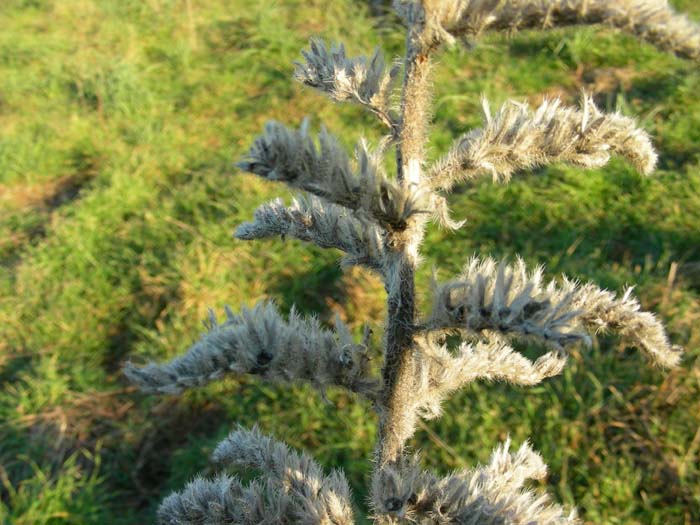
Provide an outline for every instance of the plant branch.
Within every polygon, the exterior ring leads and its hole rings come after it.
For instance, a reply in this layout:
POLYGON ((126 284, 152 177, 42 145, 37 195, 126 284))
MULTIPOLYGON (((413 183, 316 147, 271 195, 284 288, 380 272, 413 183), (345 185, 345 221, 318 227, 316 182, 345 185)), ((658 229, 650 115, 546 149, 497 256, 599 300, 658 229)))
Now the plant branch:
POLYGON ((483 128, 473 130, 458 139, 448 153, 430 168, 426 177, 429 186, 437 190, 449 190, 456 184, 490 173, 495 180, 508 181, 513 173, 559 162, 564 162, 589 168, 601 167, 609 161, 612 154, 620 155, 630 162, 639 172, 648 175, 655 169, 657 158, 649 136, 637 126, 635 120, 617 113, 607 114, 600 111, 590 97, 584 96, 580 109, 563 106, 559 100, 546 100, 533 112, 527 105, 510 101, 505 103, 496 114, 492 116, 487 100, 482 101, 485 124, 483 128))
POLYGON ((384 252, 383 231, 372 222, 355 218, 350 210, 321 200, 315 197, 306 198, 302 196, 294 199, 291 206, 287 208, 279 198, 256 209, 254 221, 241 224, 233 235, 238 239, 250 240, 276 236, 288 236, 313 243, 323 248, 334 248, 342 250, 346 255, 341 262, 343 266, 362 265, 381 274, 384 272, 385 257, 384 252))
POLYGON ((354 167, 348 155, 335 137, 322 128, 318 138, 318 148, 309 132, 307 118, 299 130, 292 130, 277 122, 271 121, 266 124, 264 134, 257 138, 245 159, 236 164, 239 168, 271 181, 281 181, 293 188, 300 189, 334 204, 353 210, 380 224, 386 229, 401 231, 405 229, 411 217, 425 213, 418 201, 417 192, 388 178, 382 167, 384 144, 372 152, 365 141, 360 141, 355 150, 356 162, 354 167))
MULTIPOLYGON (((413 335, 415 328, 415 269, 419 258, 418 249, 423 237, 426 220, 416 220, 404 231, 390 233, 387 238, 387 251, 390 259, 386 285, 388 296, 387 324, 385 334, 385 360, 382 372, 383 388, 380 397, 380 422, 377 458, 380 468, 396 462, 402 457, 404 442, 414 433, 416 414, 412 409, 414 393, 412 387, 415 376, 415 360, 413 354, 413 335)), ((397 180, 403 187, 414 191, 419 188, 428 127, 430 95, 429 76, 431 68, 429 56, 437 45, 427 34, 424 11, 419 3, 412 3, 406 17, 408 26, 399 130, 399 141, 396 148, 397 162, 397 180)))
POLYGON ((491 381, 506 381, 512 384, 526 386, 536 385, 546 379, 562 372, 567 360, 566 353, 555 351, 546 353, 533 362, 515 350, 502 338, 493 333, 473 344, 463 342, 455 352, 450 352, 440 340, 431 334, 416 337, 420 377, 414 390, 420 393, 416 400, 420 416, 426 419, 432 419, 441 415, 441 403, 449 395, 460 388, 476 380, 491 381))
POLYGON ((700 59, 700 27, 684 16, 676 13, 665 0, 490 0, 437 0, 442 4, 438 19, 442 29, 455 37, 476 37, 485 32, 498 31, 512 33, 518 30, 535 29, 544 29, 577 25, 605 24, 623 30, 664 50, 670 51, 683 58, 700 59))
POLYGON ((472 469, 460 471, 444 477, 438 477, 434 473, 420 469, 417 458, 406 458, 396 465, 386 468, 372 482, 372 502, 377 518, 389 518, 379 523, 396 523, 394 516, 402 518, 398 523, 503 524, 573 525, 582 525, 575 512, 566 512, 564 508, 551 502, 548 496, 525 488, 525 484, 529 479, 540 480, 546 476, 547 469, 540 455, 526 442, 515 452, 509 452, 510 439, 493 451, 489 464, 472 469))
POLYGON ((295 79, 326 94, 333 100, 340 102, 353 101, 363 106, 378 117, 392 132, 392 136, 396 136, 397 128, 396 118, 392 113, 390 106, 390 96, 397 70, 393 67, 387 70, 383 56, 378 47, 370 59, 364 56, 347 58, 343 44, 334 44, 328 47, 322 39, 311 39, 310 49, 301 51, 306 62, 296 62, 295 79))
POLYGON ((674 367, 680 362, 681 348, 671 345, 660 321, 651 313, 641 311, 629 288, 620 299, 612 292, 602 289, 591 283, 580 284, 565 277, 558 283, 554 281, 544 282, 542 268, 529 272, 521 259, 513 265, 491 259, 474 257, 467 264, 459 278, 441 285, 436 285, 432 312, 421 329, 441 331, 457 329, 471 336, 477 336, 485 331, 496 332, 504 337, 529 341, 562 352, 578 342, 588 343, 591 335, 609 330, 618 333, 629 343, 641 349, 653 363, 665 367, 674 367))
POLYGON ((210 311, 209 330, 183 355, 163 364, 152 363, 140 368, 128 363, 124 371, 129 380, 145 391, 161 393, 178 393, 189 387, 200 386, 229 374, 253 374, 273 382, 307 382, 322 390, 336 385, 374 400, 378 387, 377 380, 369 375, 367 354, 368 334, 362 344, 356 344, 346 326, 337 319, 335 332, 322 328, 316 318, 303 318, 293 309, 288 320, 284 320, 272 303, 262 302, 251 310, 243 309, 239 315, 226 308, 226 322, 218 324, 214 314, 210 311))
POLYGON ((263 523, 267 524, 354 525, 349 485, 342 473, 336 471, 327 476, 310 455, 291 450, 284 444, 262 434, 255 428, 250 431, 239 427, 217 446, 213 458, 216 463, 258 470, 261 476, 245 487, 239 480, 223 473, 212 479, 196 478, 181 491, 172 494, 165 499, 158 510, 159 522, 165 524, 249 525, 263 523))

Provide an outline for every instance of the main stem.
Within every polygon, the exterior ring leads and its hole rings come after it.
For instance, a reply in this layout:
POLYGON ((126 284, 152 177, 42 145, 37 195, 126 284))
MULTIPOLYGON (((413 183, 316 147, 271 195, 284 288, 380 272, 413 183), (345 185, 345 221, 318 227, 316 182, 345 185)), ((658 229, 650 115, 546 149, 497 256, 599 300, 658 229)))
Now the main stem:
MULTIPOLYGON (((388 318, 385 336, 386 349, 384 366, 382 371, 383 387, 380 399, 380 410, 378 460, 380 466, 395 464, 401 458, 405 442, 414 432, 416 417, 415 413, 413 340, 415 329, 415 274, 419 246, 423 237, 424 221, 420 219, 408 226, 406 230, 391 232, 387 239, 387 248, 391 256, 386 286, 388 294, 388 318)), ((407 50, 401 107, 401 116, 399 142, 397 146, 397 179, 405 185, 417 187, 420 183, 429 114, 429 99, 428 78, 430 69, 429 52, 421 43, 422 24, 409 28, 407 39, 407 50)))

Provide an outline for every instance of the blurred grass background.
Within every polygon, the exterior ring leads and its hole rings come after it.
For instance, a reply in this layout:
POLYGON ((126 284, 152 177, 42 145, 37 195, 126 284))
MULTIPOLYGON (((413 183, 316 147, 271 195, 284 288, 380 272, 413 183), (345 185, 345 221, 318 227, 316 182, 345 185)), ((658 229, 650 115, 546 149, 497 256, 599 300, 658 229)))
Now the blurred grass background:
MULTIPOLYGON (((173 358, 197 338, 208 307, 251 305, 266 296, 329 320, 336 311, 356 329, 368 318, 379 333, 384 312, 382 287, 369 274, 339 271, 337 254, 294 242, 237 243, 229 234, 263 201, 288 194, 284 189, 238 173, 232 166, 270 118, 295 126, 308 114, 340 136, 349 147, 361 134, 376 141, 383 130, 356 107, 335 105, 291 82, 292 64, 311 35, 343 40, 353 54, 381 45, 390 56, 401 54, 403 37, 396 20, 371 17, 365 4, 348 0, 3 0, 0 7, 0 524, 152 524, 158 502, 201 470, 207 472, 210 450, 235 424, 254 425, 314 454, 326 467, 343 466, 362 508, 376 421, 369 408, 341 392, 331 392, 326 403, 312 389, 269 386, 248 378, 232 379, 178 397, 143 396, 129 389, 119 371, 123 361, 173 358)), ((529 436, 551 467, 547 486, 566 504, 576 503, 588 524, 700 524, 700 163, 700 75, 696 67, 612 31, 589 28, 484 40, 475 50, 454 49, 439 56, 435 86, 435 125, 431 151, 436 157, 458 134, 480 123, 479 96, 486 93, 495 106, 510 97, 537 103, 543 93, 574 104, 583 88, 592 93, 603 108, 635 115, 654 137, 662 158, 658 174, 644 180, 620 161, 594 172, 555 166, 496 187, 488 181, 458 191, 449 198, 456 217, 469 219, 457 235, 431 228, 425 247, 426 262, 419 277, 424 304, 431 265, 439 266, 442 277, 451 276, 472 253, 524 257, 530 264, 545 263, 550 276, 561 272, 617 290, 633 283, 644 306, 662 316, 674 341, 688 348, 682 369, 666 374, 649 368, 636 352, 608 338, 575 355, 565 374, 535 388, 519 389, 500 384, 472 386, 451 399, 441 420, 427 424, 413 439, 428 465, 444 472, 486 460, 495 443, 510 434, 517 445, 529 436)), ((700 20, 700 6, 692 0, 673 3, 700 20)))

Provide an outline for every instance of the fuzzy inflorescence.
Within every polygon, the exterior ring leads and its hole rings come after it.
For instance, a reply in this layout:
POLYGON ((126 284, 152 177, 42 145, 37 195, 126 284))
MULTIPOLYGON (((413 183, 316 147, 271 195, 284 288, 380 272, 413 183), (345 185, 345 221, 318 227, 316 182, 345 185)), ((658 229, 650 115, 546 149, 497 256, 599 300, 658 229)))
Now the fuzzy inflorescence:
POLYGON ((521 339, 550 347, 558 351, 564 350, 574 343, 589 341, 590 335, 603 331, 615 331, 630 343, 640 347, 654 363, 669 367, 678 365, 681 350, 671 345, 659 321, 652 314, 640 311, 640 306, 628 290, 621 298, 590 283, 581 285, 564 277, 559 284, 555 281, 544 282, 542 267, 530 272, 521 258, 513 265, 491 259, 474 257, 465 266, 463 274, 456 279, 441 285, 435 284, 433 310, 424 323, 427 330, 461 330, 473 335, 493 330, 509 338, 521 339))
POLYGON ((492 115, 486 98, 482 101, 485 123, 483 128, 473 130, 457 140, 447 155, 436 162, 427 175, 428 183, 435 189, 449 190, 457 183, 490 173, 494 180, 507 181, 515 172, 528 170, 559 162, 563 162, 587 168, 596 168, 606 165, 613 153, 622 156, 643 174, 650 174, 656 166, 657 157, 649 136, 638 128, 635 121, 618 113, 604 114, 596 107, 591 98, 585 96, 580 109, 563 106, 559 100, 546 100, 533 112, 527 105, 510 101, 504 104, 496 114, 492 115))
POLYGON ((351 160, 335 138, 323 128, 318 137, 318 150, 308 130, 308 119, 299 130, 291 130, 275 121, 267 122, 264 134, 257 139, 250 150, 247 159, 236 164, 239 168, 270 180, 286 182, 291 187, 306 191, 327 201, 360 213, 388 228, 403 230, 412 216, 429 212, 421 204, 415 189, 388 178, 381 167, 381 149, 372 153, 365 142, 361 140, 356 149, 356 169, 352 165, 351 160))
POLYGON ((354 523, 349 487, 344 477, 338 471, 325 476, 320 466, 307 454, 292 451, 286 445, 260 433, 257 429, 248 430, 240 428, 232 433, 217 446, 212 459, 221 466, 251 469, 259 473, 260 477, 247 486, 228 474, 221 474, 212 480, 197 478, 182 491, 173 494, 164 501, 159 510, 159 520, 169 524, 246 525, 295 523, 309 525, 350 525, 354 523))
POLYGON ((420 468, 417 458, 407 458, 400 463, 375 474, 372 487, 372 504, 378 522, 384 524, 409 523, 424 525, 447 524, 473 525, 492 524, 517 525, 524 524, 551 525, 581 525, 575 512, 567 512, 560 506, 553 503, 545 496, 523 487, 528 479, 538 480, 545 477, 547 469, 540 455, 533 451, 526 441, 516 453, 509 453, 510 439, 494 450, 488 465, 458 472, 442 477, 420 468))
POLYGON ((302 51, 304 62, 296 62, 295 79, 326 94, 332 99, 340 102, 347 101, 354 101, 366 107, 380 118, 387 125, 393 129, 396 124, 396 117, 392 114, 390 96, 393 83, 398 71, 397 67, 386 68, 384 56, 378 48, 370 58, 362 56, 347 57, 343 43, 334 44, 329 47, 322 39, 311 39, 309 50, 302 51))
POLYGON ((334 386, 341 387, 370 397, 377 390, 377 380, 369 376, 367 342, 360 344, 354 342, 347 327, 338 319, 335 332, 323 328, 316 318, 303 318, 295 311, 291 312, 288 320, 283 319, 273 304, 259 303, 254 309, 243 309, 239 315, 226 308, 226 322, 218 324, 212 312, 208 330, 184 355, 164 364, 152 363, 140 368, 129 364, 124 368, 128 378, 145 391, 164 393, 177 393, 187 388, 200 386, 229 374, 252 374, 275 382, 308 382, 321 389, 334 386))
POLYGON ((416 391, 421 393, 416 398, 415 411, 427 420, 441 416, 441 403, 453 392, 474 381, 504 381, 515 385, 530 386, 538 384, 546 379, 562 372, 567 360, 564 353, 556 350, 548 352, 538 358, 534 362, 512 348, 502 336, 495 332, 485 333, 481 340, 470 342, 462 342, 455 351, 450 351, 440 337, 429 334, 416 339, 417 366, 419 371, 416 375, 416 391))
POLYGON ((236 238, 243 240, 253 240, 273 236, 290 237, 313 243, 324 248, 335 248, 347 253, 342 262, 345 266, 362 265, 379 272, 384 272, 385 254, 383 239, 383 231, 371 222, 355 216, 346 209, 323 201, 314 197, 307 198, 303 196, 294 200, 288 208, 279 199, 258 208, 255 213, 254 221, 240 225, 234 234, 236 238))
POLYGON ((430 21, 441 29, 446 41, 458 37, 474 38, 486 32, 503 32, 512 33, 519 30, 536 29, 546 29, 576 25, 605 24, 630 33, 660 48, 674 53, 681 57, 693 59, 700 59, 700 31, 697 26, 685 17, 674 12, 665 0, 442 0, 427 1, 430 21))

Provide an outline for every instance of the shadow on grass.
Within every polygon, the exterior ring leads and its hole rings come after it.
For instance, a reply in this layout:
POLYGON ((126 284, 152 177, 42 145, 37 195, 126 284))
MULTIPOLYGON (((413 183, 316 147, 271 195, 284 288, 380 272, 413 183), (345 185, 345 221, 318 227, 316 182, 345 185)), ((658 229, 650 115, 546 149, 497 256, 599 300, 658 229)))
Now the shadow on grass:
MULTIPOLYGON (((672 261, 685 264, 700 260, 700 232, 685 225, 693 218, 680 216, 666 205, 655 210, 657 202, 672 202, 672 194, 656 197, 646 194, 643 182, 635 177, 619 177, 613 182, 601 178, 601 184, 596 186, 594 181, 587 182, 588 186, 563 185, 552 179, 559 178, 550 172, 538 180, 519 181, 508 188, 481 186, 465 190, 453 199, 454 217, 467 217, 470 221, 453 235, 446 231, 430 237, 426 251, 445 261, 454 262, 455 255, 451 248, 461 241, 473 250, 498 256, 518 254, 550 260, 549 271, 558 271, 562 268, 576 268, 585 274, 588 269, 614 266, 649 269, 663 268, 672 261), (562 193, 561 203, 556 201, 559 187, 562 193), (537 186, 533 191, 526 185, 537 186), (550 191, 549 184, 557 185, 550 191)), ((467 257, 469 250, 461 246, 460 251, 467 257)))
POLYGON ((98 175, 102 161, 102 156, 89 146, 84 148, 77 147, 71 150, 68 157, 68 174, 39 186, 31 185, 26 187, 20 186, 6 190, 8 200, 13 208, 0 223, 5 228, 9 229, 8 239, 0 242, 0 265, 10 269, 20 262, 22 252, 45 237, 53 216, 59 209, 75 202, 89 190, 92 181, 98 175))
POLYGON ((276 277, 271 286, 269 291, 276 298, 281 311, 287 313, 293 306, 301 313, 305 315, 315 315, 325 322, 332 317, 327 298, 332 297, 338 297, 341 293, 341 285, 342 271, 338 262, 327 262, 320 259, 317 265, 307 271, 290 276, 276 277))

